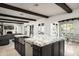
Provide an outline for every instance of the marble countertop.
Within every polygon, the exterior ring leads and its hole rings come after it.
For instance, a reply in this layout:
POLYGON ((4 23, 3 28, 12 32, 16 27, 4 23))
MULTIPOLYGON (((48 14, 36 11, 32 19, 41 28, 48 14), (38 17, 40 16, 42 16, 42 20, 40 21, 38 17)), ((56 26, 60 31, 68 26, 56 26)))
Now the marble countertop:
POLYGON ((35 37, 31 38, 26 38, 25 41, 26 43, 30 43, 32 46, 32 44, 42 47, 49 44, 54 43, 58 41, 64 40, 66 39, 62 37, 60 38, 52 37, 54 38, 49 37, 51 38, 38 37, 35 37))
POLYGON ((15 35, 16 38, 23 37, 28 37, 25 35, 15 35))

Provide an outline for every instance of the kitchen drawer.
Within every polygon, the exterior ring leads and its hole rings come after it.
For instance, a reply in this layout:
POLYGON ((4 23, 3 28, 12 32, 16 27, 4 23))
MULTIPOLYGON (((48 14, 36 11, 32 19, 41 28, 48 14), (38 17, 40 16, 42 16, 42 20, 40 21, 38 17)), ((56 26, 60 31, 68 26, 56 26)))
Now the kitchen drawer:
POLYGON ((33 56, 41 56, 42 55, 42 51, 38 51, 33 49, 33 56))
POLYGON ((41 49, 42 48, 35 45, 33 45, 33 49, 36 50, 40 51, 41 49))

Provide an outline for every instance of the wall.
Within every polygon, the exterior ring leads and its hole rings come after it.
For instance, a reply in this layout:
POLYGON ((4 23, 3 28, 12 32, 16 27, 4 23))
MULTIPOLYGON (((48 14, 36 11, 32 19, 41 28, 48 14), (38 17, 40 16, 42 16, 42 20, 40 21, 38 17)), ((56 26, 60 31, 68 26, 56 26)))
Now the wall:
MULTIPOLYGON (((38 24, 40 24, 40 23, 44 23, 45 25, 48 25, 46 19, 40 19, 36 21, 30 21, 30 23, 26 23, 24 24, 25 27, 26 25, 34 25, 34 36, 38 36, 38 24)), ((47 33, 45 32, 45 33, 47 33)), ((46 30, 45 30, 46 31, 46 30)))
POLYGON ((51 30, 51 23, 53 24, 53 22, 52 22, 50 23, 47 19, 38 19, 38 20, 34 22, 34 21, 29 22, 31 23, 25 23, 24 26, 29 25, 34 25, 34 36, 37 37, 37 36, 50 37, 51 36, 51 32, 50 34, 51 30), (42 24, 40 23, 44 23, 44 35, 42 35, 38 34, 38 28, 39 30, 38 25, 38 24, 42 24))
POLYGON ((74 29, 73 33, 75 34, 79 34, 79 20, 75 20, 73 21, 74 29))
MULTIPOLYGON (((75 10, 71 13, 67 13, 59 15, 53 16, 47 19, 39 19, 35 22, 32 22, 24 24, 24 26, 27 25, 34 25, 34 36, 39 36, 38 31, 38 24, 41 23, 45 23, 45 34, 43 35, 47 35, 44 37, 49 36, 47 37, 51 36, 50 32, 51 34, 51 29, 50 24, 53 23, 57 22, 58 24, 58 21, 67 19, 77 17, 79 17, 79 9, 78 9, 76 10, 75 10)), ((58 25, 58 32, 59 32, 59 23, 58 25)), ((77 24, 78 24, 78 23, 77 22, 77 24)), ((58 33, 58 34, 59 34, 59 33, 58 33)))

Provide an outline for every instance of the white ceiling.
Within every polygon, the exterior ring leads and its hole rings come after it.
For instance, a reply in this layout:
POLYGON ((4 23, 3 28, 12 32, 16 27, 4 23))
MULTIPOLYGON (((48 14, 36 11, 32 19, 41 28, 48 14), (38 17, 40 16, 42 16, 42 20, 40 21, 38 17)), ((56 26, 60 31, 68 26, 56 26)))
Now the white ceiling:
POLYGON ((30 3, 25 4, 27 3, 16 4, 18 3, 14 4, 9 4, 15 6, 28 10, 38 13, 49 16, 51 16, 61 13, 61 12, 64 13, 65 11, 58 6, 52 3, 42 3, 44 4, 40 3, 39 2, 38 6, 34 6, 37 4, 32 3, 28 4, 30 3))
MULTIPOLYGON (((7 3, 10 5, 22 8, 23 9, 35 12, 41 14, 48 16, 51 16, 49 17, 56 15, 67 13, 66 11, 65 11, 60 7, 55 4, 51 3, 41 3, 37 4, 31 3, 7 3), (39 6, 36 6, 37 5, 39 6)), ((0 13, 2 13, 12 15, 23 17, 35 19, 39 20, 37 19, 43 18, 38 16, 37 16, 24 13, 16 11, 14 11, 9 9, 1 8, 0 6, 0 13)), ((68 6, 73 10, 78 9, 79 7, 79 3, 67 3, 68 6)), ((0 18, 2 18, 1 15, 0 18)), ((22 20, 20 19, 18 19, 18 20, 22 20)), ((8 18, 10 18, 9 16, 8 18)), ((14 19, 15 19, 15 18, 14 17, 14 19)), ((17 19, 16 19, 16 20, 17 20, 17 19)))
POLYGON ((79 3, 67 3, 67 4, 72 10, 79 9, 79 3))
POLYGON ((38 19, 42 17, 40 17, 36 16, 24 13, 20 12, 7 9, 0 7, 0 13, 12 15, 22 17, 30 18, 34 19, 38 19))

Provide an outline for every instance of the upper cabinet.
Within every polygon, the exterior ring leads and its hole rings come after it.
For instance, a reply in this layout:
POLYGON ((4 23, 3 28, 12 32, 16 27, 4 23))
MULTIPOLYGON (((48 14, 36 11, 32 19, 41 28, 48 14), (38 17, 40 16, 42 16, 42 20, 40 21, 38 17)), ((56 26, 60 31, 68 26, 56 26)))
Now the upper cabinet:
POLYGON ((45 24, 44 23, 40 23, 39 25, 38 23, 38 34, 42 34, 43 36, 45 29, 45 24))
POLYGON ((56 23, 51 23, 51 36, 56 37, 58 37, 58 24, 56 23))

